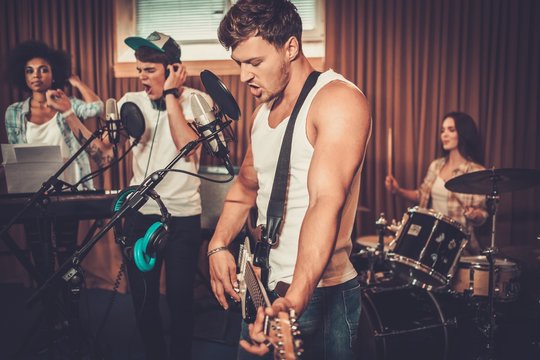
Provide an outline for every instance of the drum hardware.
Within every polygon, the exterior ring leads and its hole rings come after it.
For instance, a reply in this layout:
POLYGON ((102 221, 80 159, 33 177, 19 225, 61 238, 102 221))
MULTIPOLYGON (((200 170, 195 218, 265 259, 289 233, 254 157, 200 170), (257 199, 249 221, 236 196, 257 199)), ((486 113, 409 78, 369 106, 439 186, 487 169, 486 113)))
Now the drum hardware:
POLYGON ((499 193, 510 192, 523 189, 540 184, 540 171, 532 169, 494 169, 468 173, 454 178, 446 182, 445 187, 449 190, 454 192, 470 194, 482 194, 486 195, 488 211, 489 215, 492 219, 491 240, 490 247, 484 250, 481 254, 485 255, 489 265, 488 288, 488 314, 489 322, 486 323, 485 331, 487 339, 486 348, 487 353, 486 355, 487 359, 495 359, 495 330, 496 326, 495 319, 494 304, 495 256, 499 253, 495 245, 496 231, 496 218, 500 196, 499 193))
MULTIPOLYGON (((388 227, 384 213, 381 213, 379 219, 375 222, 377 229, 377 235, 370 235, 358 237, 354 242, 363 248, 351 256, 357 266, 357 270, 360 274, 360 281, 364 284, 369 286, 388 281, 387 280, 394 275, 388 273, 388 269, 386 261, 386 255, 395 240, 392 235, 396 232, 388 227)), ((393 224, 396 226, 394 220, 393 224)))
POLYGON ((379 239, 377 247, 378 254, 378 260, 381 265, 385 260, 385 251, 384 253, 385 244, 384 240, 385 236, 385 232, 387 227, 387 221, 384 213, 381 213, 379 217, 375 222, 378 234, 379 239))

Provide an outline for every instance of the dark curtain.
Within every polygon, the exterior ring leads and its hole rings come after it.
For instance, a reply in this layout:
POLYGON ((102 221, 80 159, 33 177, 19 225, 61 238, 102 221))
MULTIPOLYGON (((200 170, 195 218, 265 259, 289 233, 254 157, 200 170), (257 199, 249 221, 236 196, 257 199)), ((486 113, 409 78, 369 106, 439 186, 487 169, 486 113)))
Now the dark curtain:
MULTIPOLYGON (((326 1, 326 65, 353 80, 365 93, 370 102, 374 127, 365 165, 360 203, 371 209, 371 213, 359 213, 359 234, 375 233, 374 221, 381 211, 389 218, 400 220, 407 207, 414 205, 390 196, 384 188, 388 157, 387 132, 392 127, 393 139, 393 173, 403 187, 416 189, 422 181, 431 160, 440 155, 439 129, 444 114, 453 111, 466 111, 476 120, 483 141, 487 168, 525 168, 540 169, 540 145, 536 142, 540 135, 539 115, 540 75, 540 27, 540 2, 532 0, 438 0, 434 1, 368 0, 326 1)), ((540 231, 540 186, 502 194, 497 219, 496 246, 533 246, 540 231)), ((489 245, 489 225, 482 238, 484 246, 489 245)))
MULTIPOLYGON (((403 187, 414 188, 420 184, 431 160, 439 154, 439 129, 442 116, 449 111, 458 110, 470 113, 477 122, 483 139, 487 167, 540 169, 540 149, 537 140, 540 136, 539 116, 540 60, 540 24, 534 20, 540 18, 540 4, 533 0, 410 0, 326 0, 326 66, 344 74, 363 90, 370 102, 374 127, 364 167, 360 204, 372 209, 370 213, 360 212, 359 234, 374 233, 374 221, 380 212, 399 220, 410 204, 393 198, 386 193, 383 185, 387 167, 387 130, 393 128, 393 172, 403 187)), ((115 36, 114 30, 113 1, 104 0, 0 0, 0 18, 2 25, 0 51, 3 60, 11 48, 26 39, 39 39, 71 53, 73 71, 105 100, 111 97, 118 99, 126 92, 140 90, 138 79, 115 79, 113 73, 115 36)), ((502 194, 497 219, 497 246, 532 246, 540 229, 540 187, 502 194)), ((88 286, 112 287, 120 262, 118 250, 110 234, 97 243, 83 263, 87 272, 88 286)), ((257 104, 237 76, 220 76, 239 104, 243 117, 233 125, 238 139, 231 147, 231 160, 239 166, 246 148, 251 115, 257 104)), ((129 158, 96 181, 96 187, 111 189, 124 187, 131 176, 129 158)), ((0 256, 0 281, 29 280, 13 257, 3 252, 0 256)), ((2 117, 8 105, 23 98, 3 81, 0 85, 0 111, 2 117)), ((187 86, 203 89, 198 76, 190 76, 187 86)), ((202 164, 218 164, 206 155, 202 160, 202 164)), ((0 129, 0 142, 7 142, 3 125, 0 129)), ((20 228, 12 231, 22 245, 20 228)))
MULTIPOLYGON (((72 73, 77 75, 104 100, 112 95, 115 83, 112 73, 114 58, 114 22, 112 1, 103 0, 0 0, 0 19, 2 26, 0 33, 0 52, 5 60, 9 50, 19 43, 30 39, 43 41, 53 47, 66 51, 71 57, 72 73)), ((120 255, 111 234, 102 238, 83 261, 88 286, 108 286, 112 284, 120 265, 120 255)), ((1 256, 0 261, 4 280, 8 281, 19 280, 30 282, 25 273, 13 257, 1 256)), ((23 99, 28 95, 12 89, 3 78, 0 87, 0 112, 3 118, 6 109, 9 104, 23 99)), ((115 169, 95 181, 96 188, 110 189, 113 177, 117 177, 119 172, 115 169)), ((82 221, 79 230, 79 240, 85 236, 91 223, 87 221, 82 221)), ((25 243, 19 240, 23 233, 19 226, 14 226, 10 233, 18 239, 23 248, 25 243)), ((7 140, 4 125, 0 131, 0 141, 5 144, 7 140)), ((86 124, 92 131, 98 126, 95 121, 86 124)), ((2 74, 11 70, 6 68, 6 61, 2 61, 2 74)), ((67 92, 76 96, 80 96, 67 87, 67 92)), ((0 246, 4 247, 3 241, 0 246)))

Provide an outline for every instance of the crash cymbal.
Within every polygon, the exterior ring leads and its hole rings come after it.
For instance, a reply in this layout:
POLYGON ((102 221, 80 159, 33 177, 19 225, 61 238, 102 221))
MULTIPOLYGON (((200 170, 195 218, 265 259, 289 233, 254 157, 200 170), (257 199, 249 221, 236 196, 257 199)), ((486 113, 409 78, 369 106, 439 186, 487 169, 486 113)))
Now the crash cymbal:
POLYGON ((525 189, 540 184, 540 171, 533 169, 504 168, 506 169, 493 169, 473 172, 458 176, 446 182, 445 186, 448 190, 459 193, 474 194, 481 194, 488 195, 492 194, 495 188, 498 193, 502 193, 525 189))

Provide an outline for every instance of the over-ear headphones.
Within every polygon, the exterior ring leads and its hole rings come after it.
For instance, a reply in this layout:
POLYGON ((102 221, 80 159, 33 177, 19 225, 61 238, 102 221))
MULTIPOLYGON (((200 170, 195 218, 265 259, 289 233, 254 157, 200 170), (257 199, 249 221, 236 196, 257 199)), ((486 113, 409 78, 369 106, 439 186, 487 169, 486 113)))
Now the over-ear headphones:
POLYGON ((159 111, 165 111, 166 109, 165 99, 162 97, 156 100, 151 100, 152 108, 159 111))
MULTIPOLYGON (((150 190, 148 194, 158 205, 160 209, 161 216, 160 220, 154 223, 148 228, 143 237, 138 239, 133 246, 132 255, 135 264, 140 271, 145 272, 152 270, 155 265, 157 255, 165 248, 168 239, 168 235, 170 215, 160 197, 154 190, 150 190)), ((114 213, 120 210, 127 200, 136 190, 138 186, 130 186, 120 192, 112 207, 114 213)), ((125 246, 125 239, 123 237, 123 231, 121 221, 117 221, 114 226, 115 239, 124 239, 121 243, 125 246)), ((130 257, 125 251, 125 247, 124 254, 130 257)))

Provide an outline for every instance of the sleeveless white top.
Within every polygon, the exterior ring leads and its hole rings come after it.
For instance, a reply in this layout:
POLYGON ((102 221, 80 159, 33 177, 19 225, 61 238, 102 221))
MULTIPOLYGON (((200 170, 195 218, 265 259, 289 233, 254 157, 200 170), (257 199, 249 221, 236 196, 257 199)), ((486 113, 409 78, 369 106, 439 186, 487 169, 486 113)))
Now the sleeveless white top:
MULTIPOLYGON (((309 203, 309 196, 307 186, 307 176, 314 149, 307 138, 306 123, 308 111, 315 96, 323 86, 334 80, 343 81, 352 84, 341 75, 329 70, 320 75, 316 84, 308 95, 297 117, 292 142, 290 169, 290 180, 282 230, 279 237, 279 243, 271 250, 269 261, 271 267, 269 277, 269 286, 272 290, 278 281, 291 283, 297 256, 299 235, 301 226, 309 203)), ((288 122, 288 118, 283 121, 275 128, 271 128, 268 124, 268 120, 272 103, 262 104, 254 121, 251 135, 254 166, 257 173, 259 186, 256 203, 258 208, 258 224, 266 224, 266 214, 274 179, 275 171, 283 138, 288 122)), ((319 287, 337 285, 354 278, 357 274, 349 259, 352 243, 350 238, 358 201, 361 166, 355 177, 347 198, 342 216, 336 247, 319 283, 319 287)))
MULTIPOLYGON (((37 124, 27 121, 27 131, 26 136, 28 144, 58 145, 60 148, 61 157, 64 162, 68 160, 71 156, 70 151, 62 134, 57 124, 54 120, 58 114, 55 114, 50 120, 42 124, 37 124)), ((61 175, 61 178, 68 183, 74 184, 82 178, 82 171, 74 160, 61 175)), ((57 169, 51 169, 51 176, 57 169)))
POLYGON ((448 206, 448 201, 449 191, 445 187, 445 182, 441 177, 437 176, 436 180, 434 182, 431 190, 432 208, 436 211, 442 214, 447 216, 449 215, 448 206))

